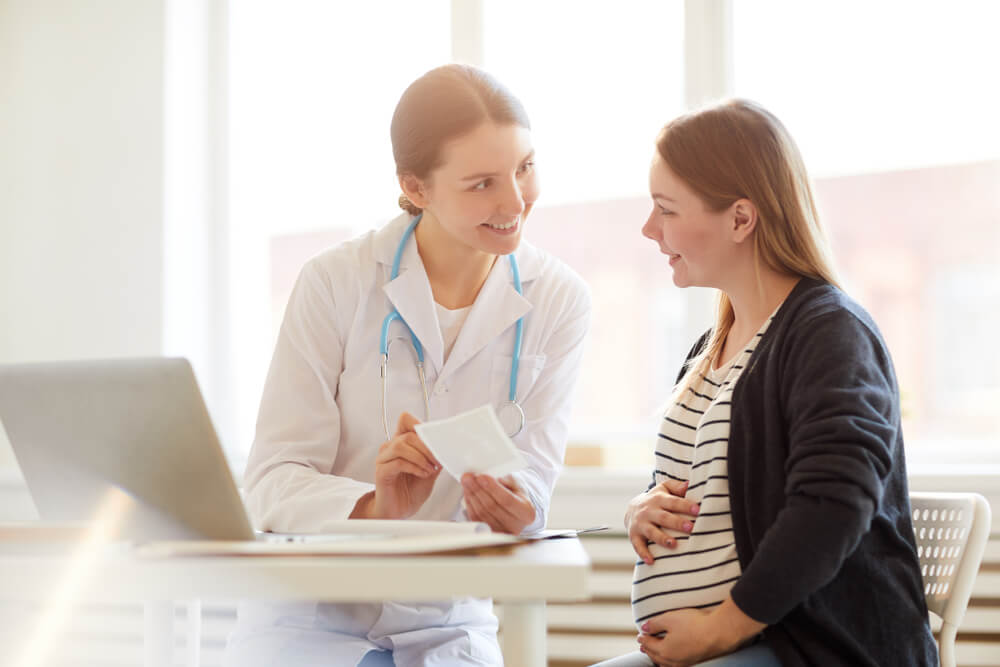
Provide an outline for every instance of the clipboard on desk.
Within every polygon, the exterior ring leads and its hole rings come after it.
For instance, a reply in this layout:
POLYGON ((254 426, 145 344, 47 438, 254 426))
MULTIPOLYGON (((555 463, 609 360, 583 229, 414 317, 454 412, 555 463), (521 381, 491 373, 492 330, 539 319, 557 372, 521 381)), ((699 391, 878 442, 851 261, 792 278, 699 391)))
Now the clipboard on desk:
POLYGON ((528 536, 522 536, 521 540, 530 541, 534 541, 577 537, 580 535, 608 530, 609 526, 601 525, 580 529, 554 529, 544 530, 528 536))

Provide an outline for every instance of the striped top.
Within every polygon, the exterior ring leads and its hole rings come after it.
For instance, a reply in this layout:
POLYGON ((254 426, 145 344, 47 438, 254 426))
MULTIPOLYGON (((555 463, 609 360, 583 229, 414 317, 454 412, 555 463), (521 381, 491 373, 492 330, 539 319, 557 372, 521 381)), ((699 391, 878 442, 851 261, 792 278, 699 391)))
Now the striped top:
POLYGON ((633 616, 637 627, 655 615, 682 608, 707 608, 721 604, 741 574, 731 521, 727 461, 733 389, 772 319, 772 314, 743 351, 721 368, 710 370, 666 411, 655 449, 656 461, 654 481, 658 484, 669 479, 690 482, 685 498, 699 504, 700 509, 691 534, 665 529, 676 541, 676 547, 668 550, 654 543, 648 544, 655 563, 647 566, 641 559, 635 566, 632 589, 633 616))

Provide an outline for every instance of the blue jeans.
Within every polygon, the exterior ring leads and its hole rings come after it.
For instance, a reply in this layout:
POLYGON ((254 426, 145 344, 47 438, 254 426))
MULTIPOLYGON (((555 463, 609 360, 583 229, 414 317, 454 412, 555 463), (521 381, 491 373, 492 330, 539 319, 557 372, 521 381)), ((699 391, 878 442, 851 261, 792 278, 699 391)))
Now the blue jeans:
POLYGON ((361 661, 357 667, 395 667, 391 651, 370 651, 361 661))
MULTIPOLYGON (((718 657, 698 664, 698 667, 781 667, 779 660, 767 645, 763 641, 730 654, 718 657)), ((592 665, 592 667, 652 667, 654 664, 650 658, 643 653, 639 651, 614 658, 592 665)))

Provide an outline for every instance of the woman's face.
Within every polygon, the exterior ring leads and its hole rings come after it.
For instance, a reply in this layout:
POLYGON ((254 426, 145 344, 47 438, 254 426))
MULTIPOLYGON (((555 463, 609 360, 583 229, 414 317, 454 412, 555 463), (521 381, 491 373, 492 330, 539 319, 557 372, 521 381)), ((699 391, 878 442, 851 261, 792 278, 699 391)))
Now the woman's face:
POLYGON ((470 132, 445 143, 442 152, 443 163, 423 182, 424 209, 432 214, 444 230, 461 243, 473 249, 495 255, 514 253, 519 243, 525 220, 539 194, 539 187, 534 165, 534 153, 529 130, 518 125, 498 125, 486 121, 470 132))
POLYGON ((650 170, 649 182, 653 206, 652 211, 642 228, 643 235, 657 243, 661 252, 669 257, 669 263, 673 270, 673 282, 679 287, 699 286, 719 288, 735 259, 736 245, 732 240, 731 211, 717 212, 709 211, 703 202, 668 166, 663 158, 656 152, 650 170))

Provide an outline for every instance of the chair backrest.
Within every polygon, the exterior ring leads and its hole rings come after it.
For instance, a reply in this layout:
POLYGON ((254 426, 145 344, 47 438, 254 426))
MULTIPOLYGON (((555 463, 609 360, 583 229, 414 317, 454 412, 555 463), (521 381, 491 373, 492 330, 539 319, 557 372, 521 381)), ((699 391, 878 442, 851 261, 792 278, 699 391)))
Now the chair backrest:
POLYGON ((941 617, 942 623, 939 645, 942 666, 954 665, 954 642, 957 629, 963 619, 988 539, 991 523, 991 512, 988 503, 981 495, 972 493, 940 493, 912 492, 910 498, 926 601, 929 610, 941 617))

